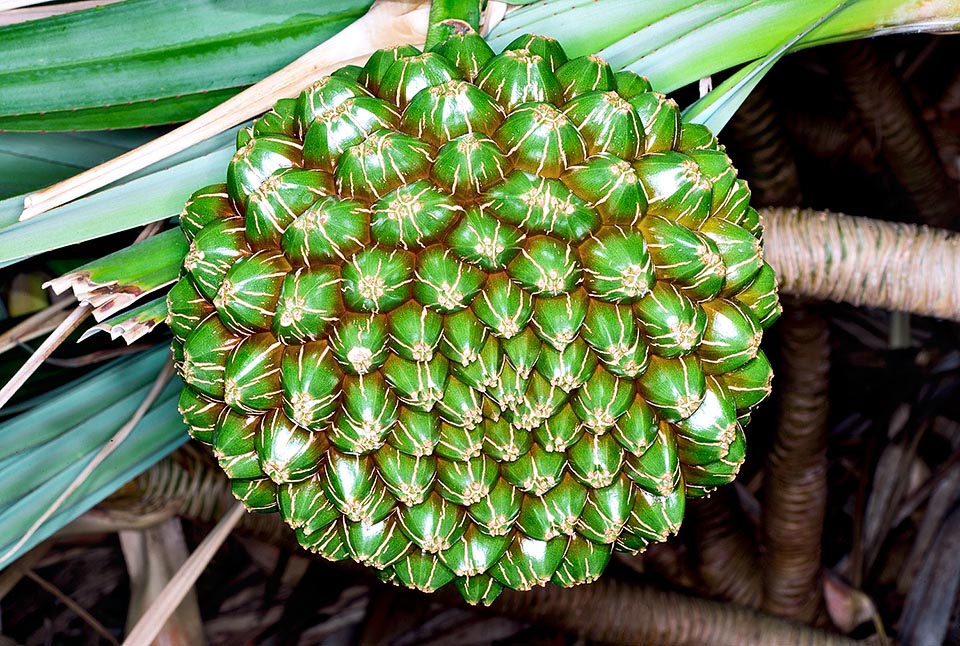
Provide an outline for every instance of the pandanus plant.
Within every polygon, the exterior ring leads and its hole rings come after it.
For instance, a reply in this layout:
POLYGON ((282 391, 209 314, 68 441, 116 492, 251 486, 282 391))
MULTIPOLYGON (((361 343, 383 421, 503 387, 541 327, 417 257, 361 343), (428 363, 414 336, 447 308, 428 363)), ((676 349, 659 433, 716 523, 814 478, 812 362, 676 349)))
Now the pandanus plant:
MULTIPOLYGON (((27 53, 1 64, 0 128, 8 130, 106 130, 196 119, 104 164, 45 190, 0 202, 0 261, 10 264, 73 244, 146 225, 136 242, 50 281, 57 292, 72 289, 80 305, 44 314, 54 333, 0 393, 5 404, 55 346, 93 314, 98 329, 132 343, 168 327, 171 339, 29 401, 3 425, 5 474, 0 494, 0 565, 5 565, 192 437, 209 448, 246 510, 280 515, 303 547, 330 560, 350 559, 371 567, 384 580, 430 592, 452 582, 469 603, 491 603, 503 589, 525 590, 548 583, 569 587, 599 578, 614 551, 638 552, 678 531, 688 501, 734 480, 747 452, 745 427, 753 410, 770 392, 772 373, 760 336, 780 315, 777 278, 792 292, 836 298, 816 276, 857 270, 824 262, 779 231, 805 224, 794 217, 771 218, 774 240, 765 256, 763 218, 750 204, 750 192, 715 135, 777 59, 796 48, 889 32, 956 29, 957 15, 916 4, 888 2, 542 2, 521 8, 479 1, 287 3, 259 12, 244 2, 228 10, 187 3, 164 25, 171 8, 150 0, 132 1, 6 26, 2 47, 27 53), (736 72, 683 111, 666 93, 735 66, 736 72), (158 43, 156 53, 136 53, 142 38, 158 43), (316 43, 323 43, 279 71, 258 80, 316 43), (102 64, 123 55, 132 61, 109 69, 102 64)), ((894 289, 839 296, 886 306, 957 317, 956 302, 894 289)), ((870 238, 868 226, 835 219, 822 225, 870 238)), ((74 136, 70 148, 92 165, 95 144, 74 136)), ((103 135, 111 146, 131 146, 137 137, 103 135)))

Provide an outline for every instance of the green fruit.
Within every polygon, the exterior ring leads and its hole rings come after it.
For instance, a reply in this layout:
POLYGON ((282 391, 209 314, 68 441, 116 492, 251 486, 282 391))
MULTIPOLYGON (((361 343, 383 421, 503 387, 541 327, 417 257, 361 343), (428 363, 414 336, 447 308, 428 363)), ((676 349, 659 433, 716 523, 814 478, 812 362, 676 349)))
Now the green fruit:
POLYGON ((255 512, 279 512, 303 547, 332 560, 349 558, 376 569, 381 579, 428 591, 453 582, 470 603, 491 603, 504 587, 521 590, 548 582, 567 587, 597 579, 615 550, 636 552, 677 532, 687 500, 732 480, 745 456, 744 423, 770 389, 771 367, 758 347, 762 332, 779 316, 775 276, 762 257, 762 232, 746 186, 709 130, 682 122, 676 105, 632 72, 616 72, 596 55, 569 60, 556 40, 521 35, 497 56, 476 33, 454 35, 425 54, 408 45, 375 53, 362 68, 345 68, 312 84, 295 100, 283 100, 241 133, 223 182, 198 190, 185 205, 180 221, 189 246, 180 280, 168 292, 168 311, 178 369, 185 386, 178 404, 193 438, 211 446, 238 499, 255 512))

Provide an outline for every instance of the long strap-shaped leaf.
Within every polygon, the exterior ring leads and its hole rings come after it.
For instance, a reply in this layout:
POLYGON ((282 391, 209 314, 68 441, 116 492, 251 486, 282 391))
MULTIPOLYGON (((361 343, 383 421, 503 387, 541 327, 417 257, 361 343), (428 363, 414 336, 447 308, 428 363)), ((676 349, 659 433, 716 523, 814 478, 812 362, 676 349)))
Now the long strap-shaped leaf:
POLYGON ((174 400, 170 401, 146 414, 128 438, 89 474, 81 486, 63 501, 59 508, 63 510, 37 525, 44 511, 50 508, 73 482, 90 464, 92 457, 74 464, 0 513, 0 570, 19 556, 50 536, 112 493, 123 484, 138 475, 183 444, 189 439, 174 400))
MULTIPOLYGON (((52 442, 56 442, 73 427, 97 418, 103 410, 135 391, 147 387, 163 365, 166 353, 158 350, 116 360, 55 393, 51 399, 44 400, 27 411, 0 424, 0 460, 6 460, 19 453, 52 442), (123 379, 118 379, 119 374, 123 374, 123 379), (91 402, 96 402, 97 406, 91 406, 91 402)), ((5 483, 5 477, 0 474, 0 483, 5 483)))
POLYGON ((339 0, 330 3, 313 0, 230 0, 224 3, 199 0, 130 0, 108 6, 0 28, 0 125, 0 129, 86 129, 125 128, 190 119, 285 65, 324 40, 332 37, 364 14, 372 0, 339 0))
POLYGON ((705 125, 716 133, 720 131, 776 62, 787 53, 801 44, 805 38, 812 35, 828 21, 834 18, 844 9, 852 4, 852 0, 844 0, 840 2, 834 2, 834 7, 791 36, 783 43, 764 57, 747 65, 699 100, 685 110, 683 114, 685 120, 705 125))
MULTIPOLYGON (((226 167, 234 151, 233 145, 204 156, 95 194, 81 201, 65 205, 53 213, 25 222, 14 224, 0 230, 0 265, 44 252, 168 218, 180 212, 189 195, 199 186, 224 181, 226 167)), ((0 226, 11 217, 16 221, 17 199, 0 203, 0 226)))
MULTIPOLYGON (((488 39, 495 50, 503 47, 517 36, 530 30, 561 40, 570 57, 598 53, 616 67, 625 67, 648 77, 659 91, 668 92, 721 70, 764 57, 792 35, 799 25, 807 25, 836 6, 833 0, 609 0, 550 0, 523 7, 511 13, 493 30, 488 39)), ((953 2, 931 3, 924 0, 859 0, 803 44, 807 46, 883 34, 919 31, 954 31, 960 28, 960 15, 953 2)))
MULTIPOLYGON (((120 485, 141 472, 187 440, 186 430, 176 404, 177 381, 167 385, 155 380, 168 360, 168 348, 161 347, 128 359, 118 360, 99 373, 91 385, 99 385, 99 401, 83 381, 44 401, 28 414, 47 421, 42 424, 50 443, 72 432, 97 435, 77 442, 85 451, 73 460, 60 463, 51 468, 42 449, 20 457, 23 463, 18 466, 33 477, 28 491, 13 502, 0 508, 0 569, 104 498, 120 485), (141 408, 136 410, 133 418, 117 416, 115 410, 91 407, 91 401, 118 402, 145 386, 128 389, 127 378, 141 370, 149 373, 146 388, 148 397, 140 396, 141 408), (58 411, 86 411, 75 420, 58 411), (106 430, 111 436, 103 440, 106 430)), ((14 446, 19 433, 31 430, 20 418, 0 424, 0 438, 4 439, 3 445, 14 446)), ((5 473, 0 473, 0 490, 10 485, 5 473)))
POLYGON ((422 0, 377 0, 369 12, 350 26, 287 66, 196 119, 151 142, 108 163, 94 168, 43 191, 32 194, 26 198, 21 219, 28 219, 100 188, 127 175, 268 110, 278 98, 295 96, 314 79, 349 63, 363 62, 375 49, 414 42, 422 43, 425 36, 429 3, 422 0))
MULTIPOLYGON (((19 452, 0 462, 4 485, 0 493, 0 510, 15 502, 75 463, 89 461, 98 449, 111 438, 116 430, 133 415, 150 390, 150 383, 148 383, 109 405, 103 405, 96 415, 81 423, 74 424, 68 432, 61 433, 58 438, 19 452), (43 469, 37 471, 37 465, 43 463, 43 469)), ((169 402, 175 403, 181 388, 180 382, 171 382, 157 399, 157 405, 165 405, 169 402)), ((157 377, 155 373, 151 377, 150 382, 157 377)))
POLYGON ((0 199, 46 186, 110 159, 150 140, 156 134, 146 130, 117 132, 67 133, 0 133, 0 199))
MULTIPOLYGON (((498 48, 523 31, 534 31, 560 38, 572 55, 594 53, 602 44, 601 54, 609 57, 614 66, 625 66, 650 76, 655 86, 665 92, 725 68, 765 56, 793 34, 798 24, 808 24, 834 7, 833 0, 668 0, 656 3, 640 0, 550 0, 516 10, 499 24, 490 35, 491 43, 498 48)), ((22 218, 29 218, 95 190, 175 150, 213 134, 226 123, 237 123, 266 109, 277 98, 293 93, 310 78, 298 75, 319 59, 314 76, 331 67, 330 49, 346 47, 343 57, 398 42, 422 42, 422 31, 426 26, 426 18, 413 12, 387 14, 384 6, 395 12, 400 2, 377 2, 368 14, 327 44, 308 53, 296 63, 181 129, 141 150, 26 198, 22 218), (403 22, 402 28, 390 32, 382 22, 403 22)), ((947 6, 932 8, 920 1, 860 0, 844 15, 845 21, 831 21, 829 29, 823 29, 807 45, 895 31, 957 29, 960 17, 947 6)), ((411 0, 408 9, 418 6, 411 0)))
POLYGON ((122 337, 127 344, 131 344, 165 322, 168 311, 167 307, 166 296, 164 295, 147 302, 137 307, 127 310, 92 327, 81 336, 80 342, 97 332, 108 332, 113 340, 122 337))
POLYGON ((68 0, 52 5, 48 4, 42 0, 0 0, 0 9, 5 9, 0 15, 0 26, 6 26, 30 21, 34 21, 116 3, 125 0, 68 0), (11 3, 10 9, 6 8, 4 1, 11 3), (37 7, 26 5, 44 5, 37 7))
MULTIPOLYGON (((28 133, 22 132, 0 132, 0 201, 0 205, 7 204, 6 198, 44 187, 107 161, 156 138, 161 132, 156 129, 138 129, 134 130, 113 131, 28 133)), ((128 177, 127 181, 183 163, 234 143, 237 130, 231 129, 183 152, 165 159, 128 177)), ((17 223, 22 204, 22 197, 12 217, 0 206, 0 228, 17 223)))

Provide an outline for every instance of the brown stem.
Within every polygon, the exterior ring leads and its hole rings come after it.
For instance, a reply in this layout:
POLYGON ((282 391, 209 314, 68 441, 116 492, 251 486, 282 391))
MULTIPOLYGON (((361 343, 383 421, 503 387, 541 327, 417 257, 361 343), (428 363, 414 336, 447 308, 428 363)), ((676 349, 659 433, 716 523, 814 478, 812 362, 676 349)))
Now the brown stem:
POLYGON ((960 211, 960 196, 949 178, 936 154, 932 139, 903 88, 901 82, 889 62, 880 58, 872 42, 856 42, 844 46, 841 63, 850 97, 868 130, 877 137, 884 158, 893 175, 906 191, 924 223, 935 226, 957 228, 960 211))
MULTIPOLYGON (((758 550, 753 537, 745 531, 746 524, 733 491, 724 488, 709 499, 690 502, 691 523, 697 545, 698 573, 711 592, 717 596, 750 607, 759 607, 763 600, 763 579, 759 566, 758 550)), ((749 96, 731 121, 728 130, 736 148, 742 151, 741 170, 750 183, 754 203, 758 205, 792 206, 801 203, 802 196, 798 170, 776 106, 766 83, 761 83, 749 96)))
POLYGON ((960 236, 948 231, 809 210, 767 208, 763 210, 765 250, 767 260, 776 271, 783 292, 817 299, 904 311, 960 321, 960 291, 956 287, 960 282, 960 236))
POLYGON ((615 552, 614 557, 618 562, 640 574, 649 580, 664 581, 668 587, 691 590, 704 590, 704 585, 691 561, 690 555, 684 544, 680 541, 667 541, 649 545, 641 554, 633 555, 623 552, 615 552))
POLYGON ((828 398, 829 346, 828 330, 823 318, 809 309, 794 306, 787 308, 781 324, 784 364, 780 374, 780 407, 777 433, 768 459, 763 518, 764 558, 763 562, 764 610, 782 616, 809 623, 817 616, 822 607, 821 564, 821 542, 827 495, 827 470, 826 451, 828 398))
POLYGON ((710 498, 693 500, 688 503, 689 520, 696 546, 697 569, 699 576, 712 595, 748 607, 759 607, 762 601, 763 589, 756 544, 752 537, 745 529, 749 524, 739 509, 735 492, 729 487, 718 489, 710 498))
POLYGON ((862 131, 862 125, 857 117, 851 114, 840 116, 812 113, 807 110, 795 109, 784 112, 784 124, 797 146, 815 159, 825 161, 832 165, 846 159, 855 166, 869 168, 875 166, 878 155, 874 141, 866 139, 862 131))
POLYGON ((728 133, 746 154, 745 167, 740 169, 749 182, 755 205, 793 206, 801 203, 801 191, 798 173, 793 153, 788 143, 775 106, 765 84, 760 84, 748 97, 729 124, 728 133))
POLYGON ((676 645, 735 644, 739 646, 781 644, 816 646, 856 644, 853 640, 773 617, 742 606, 694 598, 646 586, 638 586, 610 580, 569 589, 549 586, 524 592, 505 591, 490 608, 496 612, 544 623, 582 636, 598 642, 622 644, 672 644, 676 645))
MULTIPOLYGON (((770 613, 808 623, 822 614, 822 601, 820 545, 826 501, 826 463, 827 407, 826 374, 829 360, 825 324, 821 318, 801 310, 788 310, 783 325, 786 384, 782 391, 780 421, 775 442, 768 459, 764 489, 762 569, 753 556, 753 546, 729 511, 732 500, 699 522, 707 534, 701 542, 703 579, 714 576, 716 585, 744 605, 759 605, 770 613)), ((772 99, 760 85, 738 113, 734 134, 749 155, 752 185, 758 204, 787 206, 799 204, 802 198, 797 168, 772 99)))

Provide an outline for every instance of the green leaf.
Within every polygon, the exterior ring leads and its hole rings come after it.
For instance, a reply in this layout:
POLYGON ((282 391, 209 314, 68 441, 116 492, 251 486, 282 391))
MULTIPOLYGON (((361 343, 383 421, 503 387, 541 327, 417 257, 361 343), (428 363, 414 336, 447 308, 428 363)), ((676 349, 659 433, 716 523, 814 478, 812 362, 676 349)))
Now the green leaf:
MULTIPOLYGON (((174 399, 170 399, 144 417, 131 434, 91 475, 86 482, 64 501, 61 512, 48 519, 45 523, 5 559, 0 559, 0 569, 4 568, 21 555, 97 504, 126 482, 135 477, 186 442, 189 438, 174 399)), ((18 543, 31 527, 93 459, 91 454, 76 462, 11 505, 0 510, 0 554, 5 554, 18 543)), ((39 469, 44 469, 43 465, 35 465, 39 469)))
POLYGON ((820 30, 805 42, 805 46, 814 46, 855 39, 904 33, 917 33, 956 32, 960 27, 960 15, 955 2, 931 2, 927 0, 858 0, 830 21, 830 26, 820 30))
POLYGON ((725 81, 718 87, 687 108, 682 115, 688 121, 705 125, 715 133, 720 131, 776 62, 814 32, 851 4, 851 0, 840 2, 832 9, 793 35, 778 47, 763 58, 747 65, 725 81))
POLYGON ((115 233, 177 215, 190 195, 200 186, 224 181, 226 168, 235 151, 235 146, 229 145, 209 154, 86 197, 24 222, 17 222, 22 204, 22 197, 0 202, 0 227, 8 225, 0 230, 0 265, 65 246, 115 233))
MULTIPOLYGON (((94 417, 82 423, 74 423, 70 429, 55 440, 21 451, 7 459, 0 461, 4 476, 5 485, 0 493, 0 508, 9 505, 71 465, 96 453, 134 413, 149 391, 152 384, 148 383, 119 400, 101 408, 94 417), (36 468, 39 463, 44 464, 42 469, 36 468)), ((159 396, 155 405, 161 405, 178 397, 181 385, 173 380, 159 396)))
MULTIPOLYGON (((40 402, 29 411, 0 425, 0 462, 4 467, 0 480, 0 554, 6 554, 66 489, 110 438, 125 424, 150 388, 168 357, 169 350, 164 346, 144 353, 118 360, 40 402)), ((180 383, 175 377, 129 435, 64 503, 61 511, 45 522, 36 533, 5 560, 0 560, 1 569, 114 491, 117 487, 143 471, 187 440, 186 429, 176 407, 180 383)))
POLYGON ((0 116, 0 131, 92 131, 178 123, 188 121, 213 108, 240 92, 244 88, 238 87, 181 96, 126 103, 122 105, 22 114, 11 116, 0 116))
POLYGON ((179 266, 171 266, 170 260, 174 258, 182 259, 188 248, 188 244, 182 232, 178 227, 155 235, 84 265, 64 276, 61 280, 77 279, 94 286, 109 287, 111 291, 130 291, 147 293, 176 280, 179 266))
MULTIPOLYGON (((510 13, 492 31, 486 38, 493 49, 499 51, 518 36, 527 33, 536 33, 559 39, 570 58, 598 52, 638 31, 649 29, 673 14, 697 3, 695 0, 663 0, 656 2, 645 2, 614 0, 577 0, 562 2, 555 0, 549 0, 529 5, 510 13)), ((617 65, 612 59, 610 64, 617 65)))
POLYGON ((134 391, 150 384, 162 367, 167 353, 156 350, 117 360, 87 375, 49 400, 42 400, 30 410, 0 424, 0 435, 4 440, 0 445, 0 461, 5 460, 16 454, 58 439, 75 425, 83 423, 97 416, 101 405, 105 407, 134 391), (118 379, 117 375, 123 373, 123 379, 118 379), (95 400, 98 406, 90 406, 95 400))
MULTIPOLYGON (((647 76, 659 91, 668 92, 716 72, 765 56, 794 34, 798 26, 806 26, 837 6, 835 0, 793 0, 789 2, 752 2, 748 0, 711 3, 721 12, 714 18, 681 29, 674 33, 668 33, 632 51, 624 47, 638 42, 636 35, 619 44, 620 48, 613 54, 617 64, 647 76)), ((699 13, 695 5, 687 13, 699 13)))
MULTIPOLYGON (((0 132, 0 228, 15 223, 20 214, 5 215, 3 198, 44 187, 111 159, 162 135, 163 129, 136 129, 131 130, 78 132, 62 133, 0 132), (34 185, 29 174, 34 168, 37 172, 34 185), (6 185, 11 187, 11 193, 3 192, 6 185)), ((125 182, 174 166, 233 144, 236 139, 238 126, 132 174, 126 178, 125 182)), ((22 207, 22 199, 14 201, 22 207)))
MULTIPOLYGON (((797 26, 810 24, 835 6, 835 0, 667 0, 657 2, 625 2, 621 0, 547 0, 509 13, 487 38, 494 50, 501 49, 519 34, 532 31, 559 39, 571 57, 597 53, 617 68, 627 68, 648 77, 657 91, 668 92, 716 72, 764 57, 795 33, 797 26)), ((960 15, 948 3, 935 7, 917 0, 860 0, 805 42, 804 46, 901 31, 948 31, 960 28, 960 15)))
POLYGON ((332 36, 365 13, 372 0, 339 0, 335 3, 312 0, 232 0, 223 3, 200 0, 129 0, 116 4, 0 28, 0 128, 37 130, 125 128, 191 119, 239 89, 260 80, 332 36), (70 114, 73 110, 83 110, 75 122, 70 114))
MULTIPOLYGON (((92 313, 97 322, 102 321, 162 288, 170 285, 177 280, 183 259, 189 247, 181 229, 175 228, 153 236, 95 260, 48 282, 58 295, 71 288, 78 301, 91 304, 94 308, 92 313)), ((145 310, 137 309, 143 318, 119 323, 116 332, 130 341, 148 332, 166 315, 165 303, 161 308, 155 305, 145 310)), ((98 326, 82 336, 81 340, 97 329, 105 329, 98 326)), ((104 328, 114 332, 113 325, 104 328)))
POLYGON ((40 188, 56 182, 117 156, 153 138, 155 133, 148 130, 78 133, 0 133, 0 199, 40 188))

